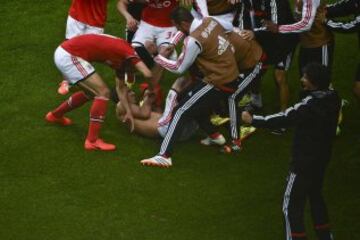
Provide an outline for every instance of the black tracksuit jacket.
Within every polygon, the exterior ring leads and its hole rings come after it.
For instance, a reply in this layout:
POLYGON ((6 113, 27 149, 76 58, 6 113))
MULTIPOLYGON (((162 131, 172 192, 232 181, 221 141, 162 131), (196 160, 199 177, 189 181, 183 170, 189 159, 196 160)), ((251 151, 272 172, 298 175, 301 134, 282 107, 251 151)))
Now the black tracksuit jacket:
POLYGON ((254 115, 253 120, 254 127, 273 128, 277 128, 294 126, 295 130, 293 138, 292 155, 290 166, 290 170, 295 173, 315 173, 325 167, 330 159, 333 142, 336 132, 338 117, 341 101, 337 93, 333 90, 328 90, 324 91, 314 91, 304 93, 301 101, 284 111, 277 114, 269 115, 264 117, 254 115))

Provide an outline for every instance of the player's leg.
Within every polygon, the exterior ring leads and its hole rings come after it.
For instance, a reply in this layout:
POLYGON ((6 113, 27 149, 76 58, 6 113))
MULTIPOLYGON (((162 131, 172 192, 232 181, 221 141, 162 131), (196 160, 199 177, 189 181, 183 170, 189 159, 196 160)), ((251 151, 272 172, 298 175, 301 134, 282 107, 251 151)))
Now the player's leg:
MULTIPOLYGON (((275 81, 279 91, 280 107, 280 111, 284 111, 287 109, 289 101, 289 94, 290 96, 288 83, 286 75, 291 63, 292 56, 292 52, 291 52, 281 61, 275 65, 274 74, 275 81)), ((274 134, 280 135, 284 133, 286 129, 284 128, 280 128, 272 131, 273 135, 274 134)))
POLYGON ((325 169, 319 169, 312 177, 308 177, 312 179, 312 184, 310 185, 309 196, 309 200, 312 217, 315 230, 317 234, 319 240, 332 240, 332 235, 330 231, 330 227, 328 213, 324 198, 322 192, 323 184, 325 169))
MULTIPOLYGON (((67 19, 66 30, 65 35, 65 39, 67 40, 77 36, 82 35, 86 33, 86 24, 83 23, 76 20, 69 15, 67 19)), ((65 95, 69 93, 70 86, 68 82, 69 81, 63 80, 59 85, 57 92, 62 95, 65 95)))
POLYGON ((178 139, 185 125, 190 121, 198 116, 202 115, 206 111, 211 108, 212 104, 216 102, 222 97, 222 93, 215 89, 214 86, 207 84, 203 82, 198 82, 188 93, 182 100, 179 104, 172 120, 166 134, 161 146, 159 154, 151 158, 142 160, 141 162, 143 165, 147 165, 163 167, 170 167, 172 164, 170 157, 175 143, 178 139))
POLYGON ((110 91, 105 83, 97 73, 95 73, 90 76, 77 84, 86 91, 93 94, 95 96, 92 105, 90 109, 90 120, 88 132, 84 146, 88 150, 102 150, 106 151, 115 150, 115 145, 106 143, 100 138, 100 131, 102 124, 104 121, 107 110, 107 107, 110 95, 110 91))
POLYGON ((289 89, 288 84, 286 78, 286 70, 282 69, 275 68, 274 73, 275 79, 279 90, 280 104, 280 110, 283 111, 287 108, 289 100, 289 89))
POLYGON ((275 67, 274 74, 275 80, 279 90, 280 104, 280 110, 283 111, 287 109, 289 100, 289 88, 286 76, 286 74, 290 66, 292 57, 292 53, 289 53, 284 60, 278 63, 275 67))
POLYGON ((283 199, 283 207, 282 209, 284 216, 285 231, 286 239, 299 240, 305 240, 306 236, 304 222, 304 212, 306 200, 307 192, 307 187, 306 178, 300 175, 290 172, 287 179, 287 183, 283 199))
POLYGON ((238 151, 241 149, 241 145, 239 133, 238 129, 240 125, 240 114, 238 114, 239 109, 238 104, 239 99, 243 96, 246 91, 257 78, 261 75, 263 62, 259 62, 251 71, 247 72, 244 78, 239 78, 239 82, 236 90, 233 94, 229 96, 228 101, 229 108, 230 126, 230 132, 232 140, 232 144, 231 147, 233 151, 238 151))
POLYGON ((145 47, 145 43, 148 41, 153 42, 155 38, 154 31, 153 27, 141 20, 137 30, 138 31, 136 31, 131 44, 134 48, 137 53, 148 68, 152 68, 154 64, 153 58, 145 47))
MULTIPOLYGON (((90 63, 87 62, 80 58, 71 55, 62 48, 58 47, 55 52, 54 57, 55 63, 57 67, 62 73, 65 79, 72 84, 77 84, 78 82, 83 80, 95 73, 95 70, 90 63)), ((75 93, 71 96, 65 101, 56 108, 47 114, 45 119, 49 122, 57 123, 63 125, 67 125, 71 124, 71 120, 64 117, 64 114, 77 108, 81 106, 85 103, 91 99, 91 95, 87 94, 83 91, 80 91, 75 93)))

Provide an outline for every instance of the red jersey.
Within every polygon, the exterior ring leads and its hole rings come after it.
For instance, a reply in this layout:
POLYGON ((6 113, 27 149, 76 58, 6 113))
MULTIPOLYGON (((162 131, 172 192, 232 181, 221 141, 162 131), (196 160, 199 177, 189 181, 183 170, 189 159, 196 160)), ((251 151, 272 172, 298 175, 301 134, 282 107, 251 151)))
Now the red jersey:
POLYGON ((176 0, 149 0, 148 2, 142 11, 142 20, 145 22, 158 27, 170 27, 174 26, 171 21, 170 14, 172 10, 178 6, 178 1, 176 0))
POLYGON ((60 46, 72 55, 79 57, 89 62, 99 62, 107 64, 115 69, 120 69, 122 66, 125 60, 131 58, 132 63, 135 64, 140 61, 134 50, 127 41, 120 38, 114 37, 110 35, 88 34, 84 34, 86 35, 81 35, 68 40, 62 43, 60 46))
POLYGON ((69 15, 76 20, 91 26, 99 27, 103 28, 105 24, 107 15, 107 4, 108 0, 73 0, 69 11, 69 15))

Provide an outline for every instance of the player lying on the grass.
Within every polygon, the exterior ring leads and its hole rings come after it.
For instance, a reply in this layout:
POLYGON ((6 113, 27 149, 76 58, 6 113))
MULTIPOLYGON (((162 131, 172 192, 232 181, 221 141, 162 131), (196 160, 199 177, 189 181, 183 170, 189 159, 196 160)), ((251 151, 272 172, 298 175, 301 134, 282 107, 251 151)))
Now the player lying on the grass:
MULTIPOLYGON (((192 84, 191 80, 184 77, 179 77, 173 84, 167 95, 163 113, 155 112, 151 110, 154 99, 154 95, 149 90, 145 90, 142 104, 140 106, 137 102, 136 97, 134 92, 130 90, 126 93, 128 102, 130 107, 129 109, 134 117, 134 132, 145 137, 155 138, 164 137, 167 131, 173 116, 173 112, 177 105, 185 89, 192 84)), ((198 123, 195 121, 191 121, 185 127, 180 135, 179 140, 185 140, 191 137, 198 129, 198 123)), ((122 122, 127 113, 127 111, 122 101, 117 102, 116 110, 117 116, 122 122)))
MULTIPOLYGON (((56 66, 60 70, 64 77, 70 84, 79 86, 82 90, 75 93, 66 101, 56 108, 48 113, 45 118, 47 122, 59 124, 65 126, 73 123, 70 119, 64 116, 64 114, 77 108, 89 101, 93 100, 90 110, 90 120, 88 132, 85 142, 84 148, 88 150, 102 150, 106 151, 116 149, 115 145, 104 142, 99 136, 102 123, 104 121, 107 110, 108 101, 110 96, 110 90, 106 84, 91 64, 93 62, 98 62, 106 64, 117 71, 117 90, 121 96, 126 96, 127 88, 122 78, 125 71, 131 73, 134 67, 142 73, 147 79, 152 76, 150 71, 135 53, 134 49, 124 40, 113 36, 108 35, 86 34, 71 39, 64 42, 56 49, 54 58, 56 66)), ((124 119, 129 122, 133 130, 133 118, 129 110, 124 119)), ((120 98, 126 109, 130 109, 126 97, 120 98)))
POLYGON ((331 235, 327 209, 322 193, 325 171, 331 157, 332 148, 337 126, 337 122, 341 101, 336 91, 329 89, 330 79, 330 75, 328 69, 324 66, 317 63, 310 63, 303 69, 304 74, 301 80, 304 91, 300 102, 289 108, 286 111, 266 116, 262 116, 252 115, 248 112, 242 112, 242 118, 245 123, 251 124, 259 128, 274 128, 295 126, 289 176, 287 180, 287 185, 283 200, 283 211, 285 219, 286 229, 286 239, 306 240, 306 236, 304 222, 304 213, 306 201, 309 199, 314 227, 320 240, 329 240, 333 239, 331 235))

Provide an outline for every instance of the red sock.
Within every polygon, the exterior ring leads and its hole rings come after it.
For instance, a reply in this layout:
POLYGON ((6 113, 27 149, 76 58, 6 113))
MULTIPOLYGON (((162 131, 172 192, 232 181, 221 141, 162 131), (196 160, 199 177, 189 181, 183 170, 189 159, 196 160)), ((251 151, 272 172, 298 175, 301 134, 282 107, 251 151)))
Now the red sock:
POLYGON ((102 123, 104 120, 107 109, 108 99, 103 97, 95 97, 92 105, 90 111, 90 120, 88 133, 87 138, 90 142, 95 142, 98 138, 102 123))
POLYGON ((81 106, 88 101, 89 101, 89 99, 85 94, 83 91, 78 91, 69 97, 69 99, 64 102, 52 112, 55 117, 60 118, 66 113, 72 110, 81 106))

